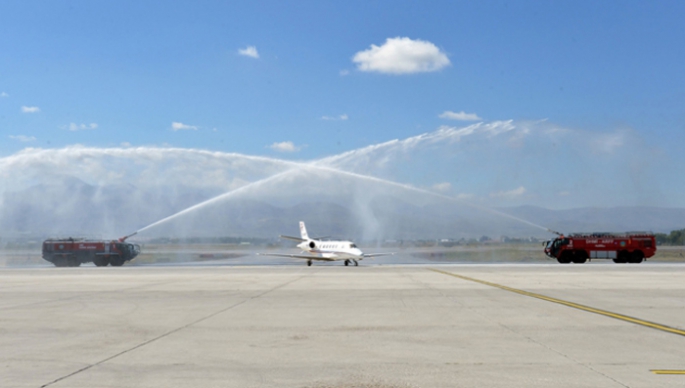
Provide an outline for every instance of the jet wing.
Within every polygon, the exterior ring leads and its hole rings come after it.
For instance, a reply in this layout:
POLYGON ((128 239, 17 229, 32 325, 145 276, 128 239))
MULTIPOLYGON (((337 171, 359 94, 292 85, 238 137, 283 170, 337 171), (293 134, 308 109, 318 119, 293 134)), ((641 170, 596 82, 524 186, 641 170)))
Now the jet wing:
POLYGON ((337 259, 333 258, 330 258, 318 256, 307 255, 287 254, 265 253, 257 253, 257 255, 264 256, 286 257, 291 258, 296 258, 310 260, 330 261, 334 261, 337 259))
POLYGON ((395 255, 395 252, 391 252, 393 253, 383 253, 365 254, 362 256, 365 258, 372 258, 376 257, 385 256, 395 255))
POLYGON ((281 238, 288 239, 301 242, 308 241, 303 239, 302 238, 289 236, 283 235, 278 236, 281 238))

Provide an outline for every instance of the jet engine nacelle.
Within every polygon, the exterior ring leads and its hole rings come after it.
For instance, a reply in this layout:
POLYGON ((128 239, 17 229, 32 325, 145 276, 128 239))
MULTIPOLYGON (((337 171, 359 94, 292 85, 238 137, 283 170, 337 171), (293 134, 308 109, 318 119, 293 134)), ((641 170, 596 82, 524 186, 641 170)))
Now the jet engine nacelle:
POLYGON ((316 245, 314 241, 312 241, 309 243, 309 247, 313 249, 316 248, 316 245))

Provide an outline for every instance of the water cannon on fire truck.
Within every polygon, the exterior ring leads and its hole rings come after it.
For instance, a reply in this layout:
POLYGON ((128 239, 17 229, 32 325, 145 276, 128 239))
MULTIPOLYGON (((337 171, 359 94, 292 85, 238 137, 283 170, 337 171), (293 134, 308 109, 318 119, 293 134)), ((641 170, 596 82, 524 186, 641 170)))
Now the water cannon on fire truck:
POLYGON ((118 241, 122 243, 126 241, 125 240, 136 235, 137 235, 138 232, 137 231, 129 235, 119 238, 119 240, 118 241))

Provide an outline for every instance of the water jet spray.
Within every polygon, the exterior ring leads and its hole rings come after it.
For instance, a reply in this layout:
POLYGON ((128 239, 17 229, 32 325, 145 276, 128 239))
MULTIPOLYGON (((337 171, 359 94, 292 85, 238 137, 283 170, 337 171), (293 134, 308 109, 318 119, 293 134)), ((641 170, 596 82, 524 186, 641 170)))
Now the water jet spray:
MULTIPOLYGON (((350 177, 387 185, 443 199, 460 203, 473 208, 499 216, 511 219, 548 232, 559 234, 551 229, 494 209, 468 202, 461 199, 419 188, 409 185, 371 176, 346 171, 327 166, 322 166, 312 163, 285 162, 300 169, 310 169, 329 172, 350 177)), ((182 215, 225 199, 273 181, 298 171, 294 168, 251 183, 192 206, 138 230, 136 233, 144 231, 174 219, 182 215)))

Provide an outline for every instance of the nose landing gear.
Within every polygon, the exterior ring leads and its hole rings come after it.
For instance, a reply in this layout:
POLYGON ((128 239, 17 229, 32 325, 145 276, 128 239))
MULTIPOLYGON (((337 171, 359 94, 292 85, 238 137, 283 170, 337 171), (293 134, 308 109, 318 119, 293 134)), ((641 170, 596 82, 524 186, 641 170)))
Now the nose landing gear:
POLYGON ((311 266, 312 265, 312 261, 310 260, 308 260, 307 263, 308 266, 311 266))

